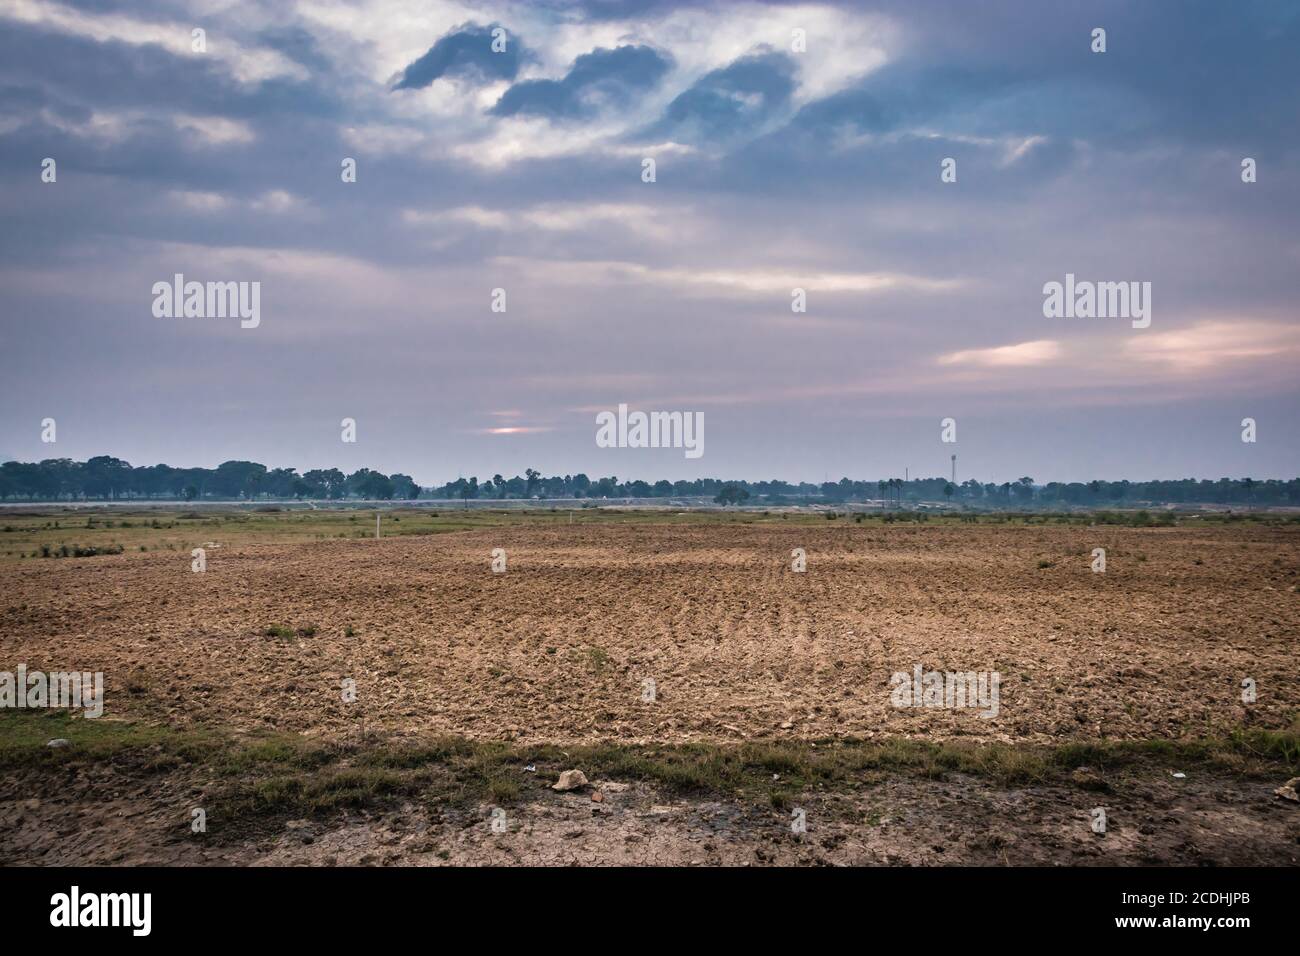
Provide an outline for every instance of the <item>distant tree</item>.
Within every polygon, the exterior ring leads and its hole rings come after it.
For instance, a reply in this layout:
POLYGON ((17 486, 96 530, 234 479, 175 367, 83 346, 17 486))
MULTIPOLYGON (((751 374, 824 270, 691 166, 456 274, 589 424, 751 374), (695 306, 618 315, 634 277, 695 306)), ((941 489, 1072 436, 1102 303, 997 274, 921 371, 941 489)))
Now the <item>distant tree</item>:
POLYGON ((736 484, 732 483, 723 486, 716 495, 713 500, 725 507, 732 504, 740 504, 747 500, 750 496, 749 491, 736 484))
POLYGON ((526 484, 525 496, 529 498, 533 497, 533 492, 541 476, 540 472, 531 468, 525 470, 526 484))
POLYGON ((468 481, 459 478, 457 482, 459 495, 465 503, 465 508, 468 508, 468 500, 471 498, 477 498, 479 493, 478 481, 477 477, 472 477, 468 481))
POLYGON ((209 490, 219 497, 236 498, 241 497, 251 497, 258 492, 262 479, 267 473, 266 466, 255 462, 232 460, 223 463, 218 466, 209 483, 209 490))
POLYGON ((191 484, 185 486, 183 492, 183 496, 186 501, 191 501, 198 497, 199 491, 195 485, 191 484))
POLYGON ((418 484, 410 476, 396 473, 390 476, 393 488, 393 497, 400 500, 413 500, 418 498, 420 489, 418 484))
POLYGON ((954 485, 946 482, 943 491, 944 495, 951 501, 953 495, 955 491, 954 485))
MULTIPOLYGON (((97 456, 87 460, 83 469, 85 475, 84 487, 87 497, 115 498, 129 485, 131 469, 129 462, 110 456, 97 456)), ((36 474, 40 475, 39 469, 36 474)))
POLYGON ((371 499, 390 500, 394 495, 394 485, 392 480, 387 476, 379 472, 364 468, 352 474, 346 479, 349 492, 363 498, 371 499))
POLYGON ((340 470, 335 468, 326 470, 310 470, 302 476, 312 488, 311 496, 316 497, 337 499, 344 497, 347 492, 347 480, 340 470))

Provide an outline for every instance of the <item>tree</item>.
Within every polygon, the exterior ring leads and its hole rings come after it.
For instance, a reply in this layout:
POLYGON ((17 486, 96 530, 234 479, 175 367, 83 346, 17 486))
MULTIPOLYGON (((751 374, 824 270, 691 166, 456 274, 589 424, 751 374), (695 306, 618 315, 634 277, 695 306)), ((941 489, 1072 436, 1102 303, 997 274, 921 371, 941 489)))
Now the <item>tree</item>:
POLYGON ((130 481, 131 467, 128 462, 111 456, 97 456, 87 460, 83 469, 85 478, 83 486, 87 497, 117 498, 120 492, 126 488, 130 481))
POLYGON ((955 488, 950 482, 945 484, 943 491, 944 495, 951 501, 955 488))
POLYGON ((384 500, 390 500, 394 494, 394 486, 392 481, 388 476, 376 471, 370 471, 359 485, 358 490, 363 497, 384 500))
POLYGON ((725 507, 731 504, 740 504, 750 497, 749 491, 733 483, 723 486, 713 500, 725 507))
POLYGON ((346 478, 347 489, 350 493, 363 498, 388 500, 394 496, 394 486, 392 480, 386 475, 366 468, 362 468, 346 478))
POLYGON ((303 474, 303 479, 312 487, 310 493, 313 497, 326 498, 342 498, 346 493, 347 481, 342 472, 337 469, 324 470, 316 469, 303 474))
POLYGON ((184 487, 183 496, 186 501, 191 501, 198 497, 199 492, 197 486, 190 484, 184 487))
POLYGON ((526 482, 527 480, 525 496, 529 498, 533 497, 533 491, 541 477, 540 472, 529 467, 525 472, 526 482))
POLYGON ((262 479, 267 473, 267 466, 249 461, 230 460, 218 466, 209 483, 210 490, 219 497, 237 498, 243 496, 251 497, 256 494, 262 479))
POLYGON ((463 479, 457 479, 460 486, 460 496, 465 503, 465 508, 468 509, 468 500, 471 498, 477 498, 479 490, 477 477, 471 477, 467 482, 463 479))
POLYGON ((420 487, 410 476, 396 473, 390 476, 393 488, 393 496, 400 500, 413 500, 419 497, 420 487))

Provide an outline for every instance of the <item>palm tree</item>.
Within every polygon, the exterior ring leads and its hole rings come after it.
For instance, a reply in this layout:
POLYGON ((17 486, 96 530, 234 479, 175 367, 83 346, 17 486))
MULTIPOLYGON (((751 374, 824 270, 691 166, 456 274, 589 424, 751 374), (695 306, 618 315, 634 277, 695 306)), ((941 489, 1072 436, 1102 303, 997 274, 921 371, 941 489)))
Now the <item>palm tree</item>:
POLYGON ((889 488, 894 491, 896 504, 901 511, 901 493, 903 485, 902 479, 896 478, 890 478, 887 483, 889 488))

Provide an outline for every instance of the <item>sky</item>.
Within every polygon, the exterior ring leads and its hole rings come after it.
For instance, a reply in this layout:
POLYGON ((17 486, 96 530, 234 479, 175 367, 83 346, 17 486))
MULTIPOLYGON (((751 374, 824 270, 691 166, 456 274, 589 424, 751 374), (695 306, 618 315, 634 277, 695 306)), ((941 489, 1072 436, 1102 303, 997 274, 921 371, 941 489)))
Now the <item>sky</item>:
POLYGON ((214 466, 225 460, 408 473, 422 483, 523 473, 807 480, 946 475, 957 453, 959 481, 1294 477, 1300 473, 1300 281, 1300 5, 1276 2, 888 2, 798 5, 590 0, 586 3, 230 2, 0 0, 0 460, 115 455, 138 465, 214 466), (598 447, 596 414, 620 406, 703 415, 704 451, 598 447), (257 327, 229 317, 156 316, 154 284, 187 281, 260 283, 257 327), (1045 285, 1067 278, 1149 288, 1150 319, 1044 315, 1045 285), (1242 442, 1242 419, 1255 419, 1257 441, 1242 442), (356 442, 343 442, 342 419, 354 419, 356 442), (954 419, 956 443, 941 441, 945 418, 954 419), (56 442, 42 442, 44 419, 54 418, 56 442))

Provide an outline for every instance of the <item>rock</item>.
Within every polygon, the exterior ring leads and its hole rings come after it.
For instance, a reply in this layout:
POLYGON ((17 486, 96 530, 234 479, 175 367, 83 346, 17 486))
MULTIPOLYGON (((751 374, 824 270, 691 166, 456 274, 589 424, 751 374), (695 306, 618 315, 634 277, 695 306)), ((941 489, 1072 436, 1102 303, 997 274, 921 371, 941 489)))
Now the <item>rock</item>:
POLYGON ((780 725, 780 729, 793 729, 793 722, 789 720, 785 720, 780 725))
POLYGON ((60 738, 55 738, 47 742, 46 746, 52 748, 62 748, 70 746, 70 742, 68 739, 60 738))
POLYGON ((1298 794, 1298 788, 1300 788, 1300 777, 1296 777, 1291 779, 1284 785, 1275 789, 1274 794, 1279 797, 1294 802, 1300 802, 1300 794, 1298 794))
POLYGON ((602 792, 598 791, 593 791, 591 795, 591 800, 598 803, 603 802, 604 797, 602 792))
POLYGON ((580 789, 589 783, 584 773, 580 770, 575 769, 561 772, 558 782, 552 786, 553 790, 564 792, 580 789))

